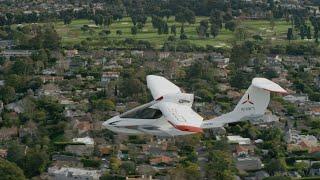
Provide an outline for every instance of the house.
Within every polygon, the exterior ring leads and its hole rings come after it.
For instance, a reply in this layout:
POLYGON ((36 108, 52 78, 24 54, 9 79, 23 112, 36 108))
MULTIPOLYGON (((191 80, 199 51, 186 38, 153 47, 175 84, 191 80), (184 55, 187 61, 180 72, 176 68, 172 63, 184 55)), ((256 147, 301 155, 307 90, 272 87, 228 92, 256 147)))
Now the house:
POLYGON ((193 60, 200 60, 200 61, 205 59, 206 55, 206 53, 193 53, 192 56, 193 56, 193 60))
POLYGON ((37 131, 37 127, 36 123, 33 122, 33 121, 29 121, 19 128, 19 138, 22 138, 28 135, 33 136, 35 135, 37 131))
POLYGON ((320 150, 320 146, 316 137, 312 135, 302 135, 298 134, 301 133, 298 131, 289 129, 286 133, 284 138, 287 143, 288 143, 287 146, 288 151, 303 151, 305 150, 311 153, 319 152, 320 150))
POLYGON ((160 141, 160 140, 158 141, 150 142, 150 143, 142 145, 142 152, 146 153, 150 153, 150 154, 155 151, 160 151, 158 152, 165 151, 168 149, 168 142, 164 141, 160 141))
POLYGON ((94 140, 92 138, 88 137, 83 137, 85 138, 74 138, 72 141, 75 143, 82 143, 89 146, 93 146, 94 144, 94 140))
POLYGON ((151 175, 149 176, 142 175, 140 176, 128 176, 124 179, 129 180, 160 180, 158 179, 154 179, 151 175))
POLYGON ((55 75, 56 74, 56 70, 54 69, 44 69, 43 71, 42 69, 42 74, 45 75, 55 75))
POLYGON ((5 107, 6 109, 14 112, 19 114, 24 112, 24 101, 22 100, 21 100, 5 105, 5 107))
POLYGON ((314 79, 315 84, 319 89, 320 87, 320 75, 316 76, 314 79))
POLYGON ((76 120, 73 126, 73 129, 78 131, 78 134, 82 134, 87 132, 93 129, 93 124, 88 121, 80 121, 76 120))
POLYGON ((298 94, 294 95, 290 94, 291 95, 284 96, 283 99, 292 103, 304 103, 308 101, 309 101, 308 95, 306 94, 298 94))
POLYGON ((44 76, 40 76, 40 80, 41 79, 43 83, 52 82, 50 83, 60 82, 64 80, 64 77, 62 76, 56 76, 46 75, 42 75, 44 76))
POLYGON ((65 167, 61 167, 61 168, 53 166, 48 168, 48 172, 50 179, 57 180, 72 180, 76 179, 83 180, 99 180, 100 177, 102 173, 98 170, 88 170, 80 168, 65 167))
POLYGON ((317 145, 318 143, 318 141, 316 137, 312 135, 300 135, 300 132, 296 130, 289 129, 286 133, 284 138, 287 143, 297 144, 303 141, 313 145, 317 145))
POLYGON ((1 141, 6 140, 8 140, 15 136, 15 137, 18 136, 18 128, 16 127, 9 127, 11 128, 2 127, 0 130, 0 139, 1 141))
POLYGON ((111 60, 113 61, 109 61, 106 65, 103 65, 103 70, 121 70, 123 67, 122 66, 118 64, 116 60, 111 60))
POLYGON ((81 156, 85 155, 88 156, 92 155, 94 150, 94 146, 83 145, 79 144, 80 145, 74 144, 70 145, 68 145, 65 147, 65 151, 76 155, 81 156))
POLYGON ((42 85, 42 86, 37 92, 38 95, 41 96, 53 96, 55 97, 60 96, 61 92, 60 88, 56 85, 52 83, 48 83, 50 84, 46 84, 42 85))
POLYGON ((0 49, 11 49, 14 45, 14 41, 12 40, 0 40, 0 49))
POLYGON ((236 146, 236 150, 235 154, 239 157, 242 156, 240 157, 244 157, 248 156, 249 152, 249 148, 248 148, 244 146, 238 145, 236 146))
POLYGON ((309 175, 312 176, 320 176, 320 168, 318 167, 312 167, 309 171, 309 175))
POLYGON ((312 116, 320 116, 320 106, 313 106, 315 107, 310 107, 308 111, 306 111, 306 114, 312 116))
POLYGON ((138 56, 143 57, 144 55, 144 51, 134 50, 132 52, 131 50, 131 55, 136 56, 138 56))
POLYGON ((262 171, 258 171, 252 174, 248 177, 245 177, 244 180, 262 180, 268 177, 270 177, 270 176, 266 171, 260 170, 262 171))
POLYGON ((230 59, 229 58, 225 58, 222 54, 218 53, 214 53, 209 55, 209 59, 217 65, 217 67, 223 69, 227 67, 229 63, 230 59))
POLYGON ((4 50, 0 52, 0 56, 3 56, 7 58, 14 57, 27 57, 31 56, 31 55, 33 51, 27 50, 4 50))
POLYGON ((157 54, 157 52, 152 50, 148 50, 143 52, 143 57, 147 59, 154 59, 158 57, 157 54))
POLYGON ((0 149, 0 157, 2 158, 6 158, 7 156, 7 149, 0 149))
POLYGON ((142 164, 144 165, 138 165, 136 169, 136 170, 139 174, 150 175, 155 175, 156 173, 157 172, 155 168, 150 165, 146 164, 142 164))
POLYGON ((85 112, 82 111, 78 109, 77 110, 67 109, 64 111, 64 116, 70 118, 74 117, 78 117, 85 116, 85 112))
POLYGON ((77 53, 79 53, 77 49, 73 49, 75 50, 65 50, 65 53, 66 57, 73 57, 77 55, 79 54, 77 53))
POLYGON ((261 116, 254 119, 251 119, 250 122, 254 124, 259 124, 261 126, 262 124, 266 125, 264 124, 272 124, 276 122, 279 122, 279 117, 275 115, 270 112, 268 113, 267 113, 261 116))
POLYGON ((109 83, 109 82, 113 80, 117 80, 119 77, 120 73, 118 72, 103 72, 102 76, 101 77, 101 83, 105 85, 109 83))
POLYGON ((173 159, 171 157, 165 156, 157 156, 159 157, 154 157, 150 159, 149 160, 149 161, 151 165, 164 164, 162 163, 166 164, 169 164, 173 162, 173 159))
POLYGON ((78 157, 59 154, 56 154, 52 155, 52 160, 55 166, 61 167, 64 166, 77 167, 81 167, 82 165, 82 163, 78 157))
POLYGON ((0 113, 3 111, 4 107, 3 101, 0 100, 0 113))
POLYGON ((248 171, 258 170, 263 168, 263 165, 260 159, 261 158, 255 157, 246 157, 244 158, 240 157, 236 159, 236 168, 240 171, 246 171, 250 170, 248 171))
POLYGON ((111 154, 113 150, 112 146, 108 145, 99 145, 98 147, 98 151, 100 155, 100 156, 109 155, 111 154))
POLYGON ((227 136, 227 139, 228 143, 234 144, 245 145, 250 145, 251 143, 251 139, 249 138, 244 138, 238 135, 234 135, 236 136, 227 136))
POLYGON ((94 144, 95 144, 93 139, 89 137, 86 137, 82 138, 76 138, 72 139, 73 144, 67 145, 64 150, 70 153, 75 154, 80 156, 85 155, 92 155, 92 154, 94 150, 94 144))
POLYGON ((187 67, 191 66, 194 61, 192 58, 188 58, 178 61, 179 66, 182 67, 187 67))
POLYGON ((167 58, 170 56, 170 52, 166 52, 168 51, 164 52, 159 52, 159 54, 158 55, 160 60, 167 58))

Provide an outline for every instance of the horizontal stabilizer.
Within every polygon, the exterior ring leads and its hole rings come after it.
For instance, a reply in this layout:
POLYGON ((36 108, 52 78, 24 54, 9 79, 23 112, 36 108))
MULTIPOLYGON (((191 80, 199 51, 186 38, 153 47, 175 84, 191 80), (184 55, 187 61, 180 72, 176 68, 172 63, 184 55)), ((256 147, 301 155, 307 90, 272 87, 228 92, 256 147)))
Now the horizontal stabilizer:
POLYGON ((255 87, 263 89, 268 91, 282 93, 287 93, 287 91, 277 84, 265 78, 254 78, 252 81, 252 85, 255 87))

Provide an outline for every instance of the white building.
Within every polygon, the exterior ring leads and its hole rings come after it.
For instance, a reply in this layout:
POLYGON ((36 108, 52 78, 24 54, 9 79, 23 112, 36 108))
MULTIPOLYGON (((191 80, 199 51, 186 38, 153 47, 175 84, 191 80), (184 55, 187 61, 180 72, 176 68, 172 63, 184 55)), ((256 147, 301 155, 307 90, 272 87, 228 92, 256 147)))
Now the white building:
POLYGON ((100 176, 101 176, 101 172, 97 170, 88 170, 79 168, 63 167, 60 168, 56 167, 50 167, 48 170, 49 175, 49 179, 56 180, 75 180, 73 179, 82 180, 99 180, 100 176))
POLYGON ((287 143, 291 143, 298 144, 303 141, 306 142, 307 142, 311 145, 316 146, 318 143, 318 141, 316 137, 312 135, 301 135, 299 134, 300 132, 296 130, 289 129, 286 133, 285 136, 285 140, 287 143))
POLYGON ((93 138, 87 137, 83 137, 85 138, 75 138, 74 137, 73 142, 78 143, 82 143, 86 145, 94 145, 94 141, 93 138))
POLYGON ((308 97, 308 95, 301 94, 297 95, 299 94, 295 95, 288 95, 283 97, 283 99, 292 103, 298 102, 303 103, 309 100, 308 97))
POLYGON ((250 145, 251 143, 251 142, 250 138, 244 138, 238 135, 234 135, 236 136, 227 136, 228 143, 230 143, 242 145, 250 145))

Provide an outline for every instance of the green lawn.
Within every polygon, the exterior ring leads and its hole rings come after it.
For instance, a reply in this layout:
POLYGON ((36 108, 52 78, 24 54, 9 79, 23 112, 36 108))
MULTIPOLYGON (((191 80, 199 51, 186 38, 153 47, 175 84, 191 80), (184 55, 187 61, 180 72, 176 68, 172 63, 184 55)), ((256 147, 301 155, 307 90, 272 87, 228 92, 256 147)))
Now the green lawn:
MULTIPOLYGON (((134 35, 131 34, 131 27, 133 26, 130 18, 126 17, 121 20, 122 21, 113 22, 109 29, 111 30, 111 34, 107 38, 117 40, 117 39, 132 38, 138 40, 146 40, 150 42, 153 46, 160 49, 167 38, 170 34, 165 34, 159 35, 156 29, 152 28, 151 19, 149 17, 145 26, 138 34, 134 35), (122 35, 117 35, 115 31, 120 30, 122 31, 122 35)), ((106 27, 101 26, 99 27, 93 27, 91 32, 85 32, 81 31, 81 27, 85 24, 95 26, 94 22, 89 20, 82 19, 72 21, 72 23, 68 25, 64 25, 62 21, 56 22, 55 26, 59 34, 61 35, 63 44, 66 45, 73 45, 79 43, 87 38, 90 38, 97 42, 101 41, 101 37, 99 37, 99 33, 106 27)), ((240 25, 244 26, 251 34, 258 34, 265 38, 269 38, 273 41, 277 43, 281 42, 286 42, 285 40, 288 27, 290 27, 290 24, 283 20, 275 22, 275 25, 273 31, 269 21, 265 20, 243 20, 240 25)), ((206 19, 206 17, 196 17, 196 24, 185 24, 185 31, 191 43, 201 46, 211 45, 217 47, 229 47, 234 40, 234 33, 223 28, 220 33, 216 38, 199 38, 196 32, 196 27, 202 19, 206 19)), ((168 21, 168 25, 176 24, 177 28, 177 32, 179 36, 181 24, 174 21, 172 16, 168 21)))

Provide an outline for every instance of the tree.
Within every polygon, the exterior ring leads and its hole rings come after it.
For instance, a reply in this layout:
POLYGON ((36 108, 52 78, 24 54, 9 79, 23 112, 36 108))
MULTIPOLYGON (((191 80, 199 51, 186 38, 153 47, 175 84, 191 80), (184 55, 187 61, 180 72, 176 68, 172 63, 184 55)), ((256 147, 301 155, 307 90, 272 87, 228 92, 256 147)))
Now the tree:
POLYGON ((64 24, 66 25, 71 23, 72 19, 72 17, 68 15, 67 15, 63 17, 64 24))
POLYGON ((304 39, 306 35, 306 26, 304 25, 302 26, 300 26, 300 35, 301 39, 304 39))
POLYGON ((113 17, 109 15, 105 16, 104 19, 103 24, 108 27, 112 24, 113 17))
POLYGON ((220 29, 218 25, 214 24, 212 24, 210 28, 210 34, 214 37, 216 37, 219 33, 220 29))
POLYGON ((187 21, 190 24, 194 24, 195 22, 195 15, 193 11, 187 8, 181 8, 177 14, 175 15, 175 19, 176 21, 181 23, 182 24, 186 23, 187 21))
POLYGON ((292 28, 288 28, 287 35, 287 40, 289 40, 289 43, 292 39, 293 41, 293 29, 292 28))
POLYGON ((269 173, 273 175, 277 172, 285 172, 287 168, 287 166, 284 158, 277 158, 279 159, 274 159, 270 160, 270 162, 266 165, 266 169, 269 173))
POLYGON ((2 180, 24 180, 26 179, 24 175, 22 170, 15 164, 4 159, 0 158, 0 176, 2 180))
POLYGON ((169 173, 170 175, 170 179, 175 180, 185 179, 186 180, 196 180, 201 179, 201 177, 199 169, 199 165, 195 163, 187 162, 184 164, 178 164, 176 168, 171 169, 169 173))
POLYGON ((185 33, 184 26, 183 24, 180 29, 180 34, 184 34, 185 33))
POLYGON ((95 15, 93 19, 96 25, 102 25, 104 21, 104 19, 102 15, 100 14, 96 14, 98 15, 95 15))
POLYGON ((175 34, 173 35, 176 36, 176 25, 173 24, 171 27, 171 34, 175 34))
POLYGON ((196 29, 199 36, 202 37, 206 36, 208 28, 209 28, 209 24, 207 20, 202 20, 200 23, 200 27, 199 25, 196 29))
POLYGON ((250 54, 250 50, 246 47, 248 46, 242 45, 235 45, 232 47, 230 61, 231 62, 235 64, 235 67, 242 67, 246 66, 249 62, 250 54))
POLYGON ((138 30, 139 29, 135 26, 134 26, 132 27, 131 28, 131 34, 136 35, 138 30))
POLYGON ((13 87, 9 86, 5 86, 1 88, 0 89, 0 99, 6 104, 14 100, 15 98, 15 89, 13 87))
POLYGON ((184 33, 183 33, 180 35, 180 39, 183 40, 187 39, 187 35, 184 33))
POLYGON ((237 39, 241 41, 246 40, 249 36, 250 35, 247 29, 248 29, 247 27, 243 26, 237 26, 235 30, 235 35, 236 39, 237 39))
POLYGON ((121 30, 117 30, 116 33, 116 34, 120 36, 121 34, 122 36, 122 31, 121 30))
POLYGON ((14 141, 10 143, 8 147, 7 157, 7 161, 8 160, 15 163, 16 164, 20 167, 23 167, 24 163, 25 149, 25 147, 21 145, 14 141))
POLYGON ((233 21, 229 21, 225 23, 225 29, 232 31, 232 32, 235 31, 236 27, 236 23, 233 21))
POLYGON ((169 32, 169 28, 167 23, 164 23, 163 28, 164 34, 168 34, 169 32))
POLYGON ((110 110, 114 110, 115 108, 115 107, 114 103, 110 100, 99 99, 94 101, 93 102, 93 106, 97 109, 104 111, 110 110))
POLYGON ((277 78, 279 76, 277 72, 272 68, 267 68, 266 73, 265 71, 265 75, 268 79, 277 78))
POLYGON ((55 50, 59 48, 60 48, 61 42, 61 38, 54 28, 53 26, 46 26, 44 30, 43 45, 44 48, 49 48, 47 49, 55 50))
POLYGON ((304 162, 296 162, 294 165, 294 167, 299 173, 300 174, 304 176, 305 176, 306 173, 309 167, 309 164, 308 164, 304 162))
POLYGON ((208 159, 209 161, 206 168, 209 179, 218 179, 216 180, 232 179, 234 176, 236 171, 234 163, 231 155, 224 151, 218 150, 214 150, 210 152, 209 151, 209 155, 208 159))
POLYGON ((121 161, 115 157, 111 157, 110 160, 110 169, 114 172, 118 172, 120 168, 121 164, 121 161))
POLYGON ((27 177, 32 177, 40 174, 45 171, 47 165, 49 161, 49 157, 47 153, 46 152, 42 150, 37 148, 32 148, 34 149, 30 149, 27 151, 25 163, 26 163, 24 169, 26 173, 27 177))
POLYGON ((312 37, 311 32, 311 27, 309 26, 308 25, 306 35, 308 39, 311 39, 312 38, 311 35, 312 37))
POLYGON ((120 167, 123 171, 124 170, 126 175, 136 174, 135 173, 135 171, 136 167, 134 162, 132 161, 126 161, 122 163, 120 167))
POLYGON ((223 20, 221 11, 217 10, 212 10, 210 14, 210 21, 212 25, 214 24, 220 29, 222 28, 222 24, 223 20))
POLYGON ((314 38, 316 43, 318 43, 319 34, 319 30, 318 29, 314 29, 314 38))

